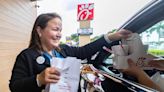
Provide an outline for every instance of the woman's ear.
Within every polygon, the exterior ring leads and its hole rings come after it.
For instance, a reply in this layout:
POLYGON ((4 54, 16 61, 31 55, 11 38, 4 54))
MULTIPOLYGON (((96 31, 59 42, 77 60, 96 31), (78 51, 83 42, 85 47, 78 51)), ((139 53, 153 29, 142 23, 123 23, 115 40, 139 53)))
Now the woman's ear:
POLYGON ((41 29, 38 25, 37 29, 36 29, 39 36, 40 38, 41 36, 41 29))

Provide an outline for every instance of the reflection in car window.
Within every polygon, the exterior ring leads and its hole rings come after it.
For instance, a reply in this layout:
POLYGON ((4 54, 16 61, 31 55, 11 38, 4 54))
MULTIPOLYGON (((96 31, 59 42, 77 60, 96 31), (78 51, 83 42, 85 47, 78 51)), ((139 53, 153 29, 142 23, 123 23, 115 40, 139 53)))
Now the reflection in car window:
POLYGON ((148 44, 149 45, 149 49, 148 52, 154 55, 160 56, 164 56, 164 20, 162 21, 161 21, 154 25, 148 29, 146 30, 142 33, 140 35, 144 44, 148 44))

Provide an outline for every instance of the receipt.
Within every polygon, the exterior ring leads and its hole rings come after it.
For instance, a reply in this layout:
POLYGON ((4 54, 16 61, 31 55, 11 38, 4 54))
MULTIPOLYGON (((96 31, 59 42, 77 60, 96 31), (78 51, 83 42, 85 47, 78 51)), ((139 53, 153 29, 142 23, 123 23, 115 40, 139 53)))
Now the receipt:
POLYGON ((62 59, 64 58, 54 58, 56 57, 52 58, 51 65, 51 67, 56 67, 58 70, 59 68, 60 74, 61 72, 60 79, 58 82, 59 83, 51 83, 48 85, 46 85, 50 87, 46 89, 46 92, 76 92, 78 91, 78 87, 80 78, 80 72, 81 60, 74 57, 69 57, 62 59))

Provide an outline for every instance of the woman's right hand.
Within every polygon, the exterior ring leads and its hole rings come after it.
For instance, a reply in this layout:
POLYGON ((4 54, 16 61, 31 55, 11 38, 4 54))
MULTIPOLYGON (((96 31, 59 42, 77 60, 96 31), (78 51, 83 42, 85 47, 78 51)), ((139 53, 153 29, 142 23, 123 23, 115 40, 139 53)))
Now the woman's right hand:
POLYGON ((109 33, 108 35, 108 39, 112 41, 123 39, 125 39, 131 36, 132 32, 129 30, 124 29, 120 29, 119 31, 113 33, 109 33))
POLYGON ((37 75, 37 79, 39 83, 39 85, 45 85, 49 83, 57 83, 59 81, 60 77, 60 72, 54 67, 49 67, 47 68, 39 74, 37 75))

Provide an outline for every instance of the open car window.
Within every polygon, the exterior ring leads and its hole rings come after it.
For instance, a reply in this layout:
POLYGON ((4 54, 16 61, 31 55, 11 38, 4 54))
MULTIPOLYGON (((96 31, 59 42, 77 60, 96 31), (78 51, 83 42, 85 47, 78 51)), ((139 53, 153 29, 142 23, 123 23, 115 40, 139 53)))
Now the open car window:
POLYGON ((155 24, 149 28, 144 31, 145 32, 140 33, 140 34, 143 44, 148 44, 149 46, 148 53, 158 56, 160 56, 164 57, 164 20, 161 21, 155 24))

